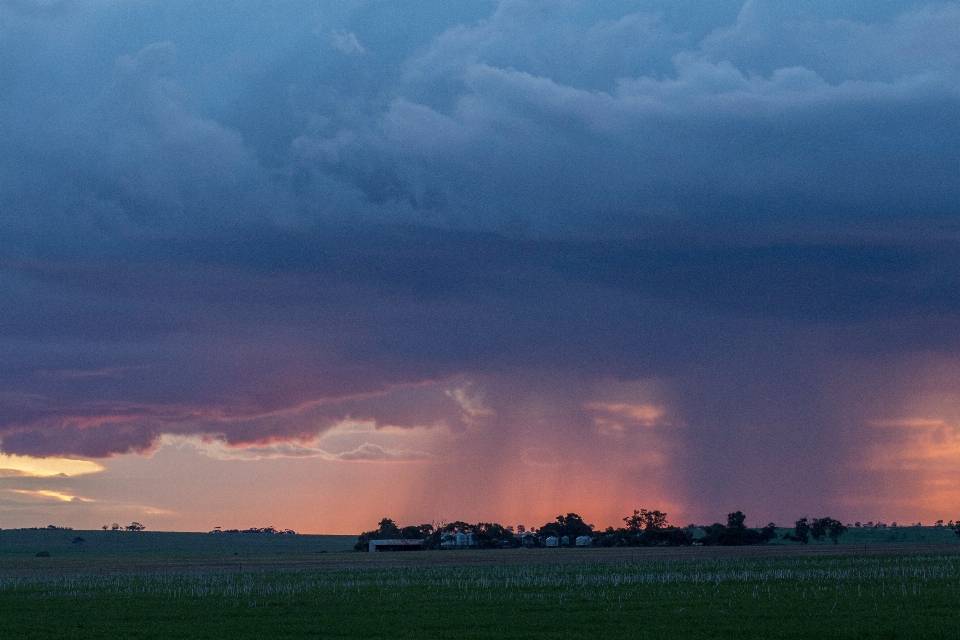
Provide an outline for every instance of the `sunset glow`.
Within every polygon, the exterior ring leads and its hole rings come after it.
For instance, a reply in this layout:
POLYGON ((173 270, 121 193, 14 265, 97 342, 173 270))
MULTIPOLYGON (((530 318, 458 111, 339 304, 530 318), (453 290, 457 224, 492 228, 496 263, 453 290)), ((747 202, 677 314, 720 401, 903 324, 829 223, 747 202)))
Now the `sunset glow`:
POLYGON ((0 477, 7 475, 20 475, 40 477, 67 476, 75 476, 101 472, 105 468, 94 461, 57 458, 33 458, 26 456, 0 454, 0 477))

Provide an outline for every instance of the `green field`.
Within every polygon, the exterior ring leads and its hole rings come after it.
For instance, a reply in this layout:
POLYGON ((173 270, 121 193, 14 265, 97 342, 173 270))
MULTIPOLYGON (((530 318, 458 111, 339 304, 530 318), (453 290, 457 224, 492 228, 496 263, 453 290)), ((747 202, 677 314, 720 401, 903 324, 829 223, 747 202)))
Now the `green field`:
POLYGON ((354 536, 331 536, 39 530, 0 530, 0 638, 23 638, 578 638, 613 636, 621 638, 956 638, 960 629, 960 539, 950 531, 909 527, 883 530, 853 530, 837 544, 731 547, 546 549, 383 554, 351 553, 354 536))
POLYGON ((417 557, 418 566, 284 571, 205 571, 104 574, 19 575, 0 578, 0 627, 8 638, 581 638, 612 636, 627 638, 956 638, 960 618, 960 553, 895 555, 793 556, 765 558, 707 557, 678 561, 541 563, 550 552, 539 550, 528 554, 529 564, 473 566, 435 566, 431 559, 455 560, 455 551, 398 555, 417 557))

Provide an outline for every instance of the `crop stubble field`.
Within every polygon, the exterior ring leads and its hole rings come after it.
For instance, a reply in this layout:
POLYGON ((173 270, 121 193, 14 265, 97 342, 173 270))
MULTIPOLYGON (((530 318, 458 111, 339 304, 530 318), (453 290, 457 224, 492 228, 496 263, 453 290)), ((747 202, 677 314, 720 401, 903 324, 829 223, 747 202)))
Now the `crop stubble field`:
POLYGON ((18 638, 492 638, 581 638, 615 634, 620 637, 758 638, 762 637, 807 638, 956 638, 960 623, 960 545, 771 546, 734 548, 535 550, 382 554, 308 551, 306 538, 285 543, 289 552, 263 551, 280 543, 248 544, 246 551, 186 555, 147 552, 102 554, 77 551, 64 557, 38 558, 0 552, 0 619, 5 637, 18 638))

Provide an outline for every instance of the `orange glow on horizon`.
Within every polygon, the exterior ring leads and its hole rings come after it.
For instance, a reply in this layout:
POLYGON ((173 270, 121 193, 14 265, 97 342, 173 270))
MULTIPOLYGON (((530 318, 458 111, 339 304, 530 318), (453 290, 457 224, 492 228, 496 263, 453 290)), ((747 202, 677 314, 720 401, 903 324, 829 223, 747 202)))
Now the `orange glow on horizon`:
POLYGON ((870 425, 881 431, 880 441, 871 446, 868 452, 866 468, 877 470, 944 471, 956 470, 960 465, 960 424, 952 423, 942 419, 920 418, 910 418, 902 420, 893 420, 871 421, 870 425))
POLYGON ((889 512, 912 514, 908 521, 945 519, 950 518, 960 501, 960 478, 956 475, 960 466, 960 422, 928 413, 908 415, 900 418, 870 420, 867 425, 872 429, 873 441, 866 448, 859 467, 874 478, 873 485, 864 489, 861 496, 848 496, 842 501, 850 506, 867 505, 889 512))

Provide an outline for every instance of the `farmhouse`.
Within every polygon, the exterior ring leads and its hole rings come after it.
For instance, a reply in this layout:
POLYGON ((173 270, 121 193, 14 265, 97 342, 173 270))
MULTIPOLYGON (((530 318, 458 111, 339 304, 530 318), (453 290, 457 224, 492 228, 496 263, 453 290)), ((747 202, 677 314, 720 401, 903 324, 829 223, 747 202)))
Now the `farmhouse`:
POLYGON ((369 552, 406 551, 418 551, 423 549, 423 541, 414 539, 382 539, 380 540, 371 540, 369 543, 369 552))

